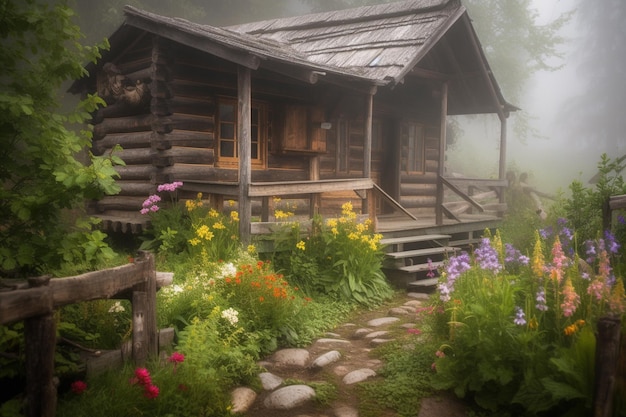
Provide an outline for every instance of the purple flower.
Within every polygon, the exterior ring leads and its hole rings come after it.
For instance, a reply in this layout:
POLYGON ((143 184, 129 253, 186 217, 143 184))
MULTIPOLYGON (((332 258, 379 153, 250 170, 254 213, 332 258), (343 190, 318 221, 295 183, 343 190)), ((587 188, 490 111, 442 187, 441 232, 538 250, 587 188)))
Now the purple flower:
POLYGON ((505 261, 504 259, 505 264, 515 264, 528 265, 530 259, 526 256, 521 254, 520 250, 515 249, 513 245, 507 242, 505 245, 505 261))
POLYGON ((514 320, 514 324, 521 326, 525 325, 527 323, 525 319, 525 314, 523 310, 519 307, 515 306, 516 312, 514 320))
POLYGON ((545 291, 543 287, 540 287, 536 295, 536 302, 537 302, 536 306, 537 310, 542 311, 547 311, 548 307, 546 303, 546 298, 545 291))
POLYGON ((626 220, 623 215, 618 215, 617 218, 618 223, 624 225, 626 224, 626 220))
POLYGON ((434 266, 430 257, 427 259, 428 265, 428 273, 426 274, 428 278, 432 278, 435 277, 436 268, 434 266))
POLYGON ((176 182, 162 184, 157 187, 157 191, 160 192, 166 191, 171 192, 175 191, 175 190, 183 185, 183 183, 178 181, 176 182))
POLYGON ((613 254, 617 254, 620 248, 620 244, 616 241, 615 236, 608 230, 607 229, 604 233, 605 238, 605 242, 608 252, 613 254))
POLYGON ((585 243, 586 253, 587 257, 586 261, 590 264, 594 262, 595 258, 597 255, 596 246, 595 242, 591 240, 586 240, 585 243))
POLYGON ((444 302, 450 301, 450 295, 454 289, 454 283, 459 276, 471 268, 470 261, 470 257, 467 252, 463 252, 457 256, 454 256, 450 258, 448 263, 445 268, 446 281, 438 284, 438 288, 440 295, 440 299, 444 302))
POLYGON ((539 233, 542 239, 544 239, 544 240, 552 236, 553 232, 552 227, 550 226, 542 230, 541 228, 539 231, 539 233))
POLYGON ((480 246, 475 250, 474 254, 478 262, 481 269, 485 270, 489 270, 496 273, 502 270, 503 268, 499 261, 498 255, 495 249, 491 245, 491 241, 487 238, 482 238, 481 241, 480 246))

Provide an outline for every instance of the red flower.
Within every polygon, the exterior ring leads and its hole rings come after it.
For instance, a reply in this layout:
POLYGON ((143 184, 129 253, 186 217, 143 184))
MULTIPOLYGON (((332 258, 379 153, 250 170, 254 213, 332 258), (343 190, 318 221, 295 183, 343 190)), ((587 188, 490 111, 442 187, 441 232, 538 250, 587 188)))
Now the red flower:
POLYGON ((159 394, 159 388, 155 385, 146 385, 144 391, 144 395, 146 398, 153 399, 157 398, 159 394))
POLYGON ((421 330, 416 328, 411 328, 407 329, 408 334, 409 333, 418 335, 421 334, 421 330))
POLYGON ((78 395, 82 394, 87 388, 87 384, 84 381, 78 380, 74 381, 71 385, 71 391, 78 395))
POLYGON ((149 371, 145 368, 137 368, 135 371, 135 376, 140 384, 146 386, 150 386, 151 384, 151 379, 149 371))
POLYGON ((173 352, 168 359, 169 362, 177 363, 181 363, 184 362, 185 358, 183 354, 179 352, 173 352))

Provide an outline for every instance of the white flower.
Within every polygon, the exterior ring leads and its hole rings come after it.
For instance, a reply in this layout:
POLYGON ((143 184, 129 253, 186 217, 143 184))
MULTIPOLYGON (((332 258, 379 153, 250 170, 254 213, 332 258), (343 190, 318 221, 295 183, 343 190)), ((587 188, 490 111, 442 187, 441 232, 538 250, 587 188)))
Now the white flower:
POLYGON ((230 324, 234 326, 238 321, 238 311, 237 311, 232 308, 229 308, 221 312, 221 317, 227 320, 230 324))
POLYGON ((185 290, 179 285, 174 285, 172 288, 172 292, 176 294, 179 293, 181 293, 185 290))
POLYGON ((233 263, 227 263, 223 265, 222 265, 220 269, 219 278, 223 279, 224 278, 228 276, 233 276, 237 273, 237 269, 234 265, 233 263))
POLYGON ((108 312, 111 313, 115 313, 124 312, 125 310, 126 309, 122 306, 120 301, 116 301, 109 309, 108 312))

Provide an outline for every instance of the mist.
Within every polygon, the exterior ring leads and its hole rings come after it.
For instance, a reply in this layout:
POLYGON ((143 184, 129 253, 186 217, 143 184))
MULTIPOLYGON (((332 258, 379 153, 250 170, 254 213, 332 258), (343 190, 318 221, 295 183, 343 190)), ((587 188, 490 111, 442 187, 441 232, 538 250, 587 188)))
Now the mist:
MULTIPOLYGON (((523 88, 524 93, 518 102, 510 103, 522 109, 510 115, 507 132, 507 168, 519 173, 527 173, 533 186, 545 192, 566 191, 573 180, 578 180, 585 184, 595 175, 601 155, 605 153, 613 159, 626 154, 626 141, 622 135, 626 122, 621 104, 626 98, 624 82, 607 83, 602 76, 615 80, 626 59, 626 29, 618 22, 626 18, 626 9, 621 0, 603 0, 602 7, 586 0, 531 0, 531 6, 537 13, 537 22, 542 23, 553 21, 564 13, 572 12, 572 17, 559 33, 566 41, 560 48, 562 59, 555 59, 555 65, 561 65, 557 71, 537 71, 523 88), (582 19, 583 13, 589 13, 589 7, 608 8, 602 16, 606 22, 595 27, 582 19), (522 114, 527 119, 529 130, 521 135, 515 128, 515 118, 522 114), (591 55, 603 46, 606 51, 604 57, 591 55), (616 22, 610 22, 611 9, 615 9, 616 22), (592 44, 604 38, 604 45, 592 44), (589 67, 590 60, 597 69, 589 67), (601 59, 613 59, 603 63, 601 59)), ((191 0, 128 0, 132 5, 160 14, 182 17, 200 23, 222 26, 270 18, 291 16, 313 12, 342 9, 377 1, 349 0, 340 1, 322 0, 279 0, 271 3, 257 0, 212 0, 201 3, 191 0)), ((498 117, 490 116, 485 118, 460 118, 456 121, 461 127, 455 144, 448 149, 446 168, 448 173, 458 173, 469 177, 497 178, 500 134, 498 117)), ((81 24, 88 40, 94 42, 111 34, 123 20, 123 3, 112 0, 102 14, 96 15, 91 0, 76 0, 76 8, 81 17, 81 24), (85 24, 96 20, 99 24, 85 24)), ((494 70, 496 80, 499 74, 494 70)))

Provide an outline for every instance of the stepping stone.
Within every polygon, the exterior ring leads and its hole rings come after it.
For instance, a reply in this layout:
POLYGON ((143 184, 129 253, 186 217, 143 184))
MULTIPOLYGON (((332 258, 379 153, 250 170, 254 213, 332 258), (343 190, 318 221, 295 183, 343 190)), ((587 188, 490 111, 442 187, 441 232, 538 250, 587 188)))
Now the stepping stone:
POLYGON ((371 320, 366 324, 369 326, 374 327, 378 327, 384 325, 393 323, 399 320, 399 318, 395 317, 381 317, 383 318, 379 318, 371 320))
POLYGON ((414 292, 410 292, 406 295, 410 298, 416 299, 419 300, 427 300, 431 297, 430 296, 429 294, 414 292))
POLYGON ((322 355, 315 359, 311 365, 312 368, 322 368, 328 365, 337 361, 341 358, 341 353, 335 350, 332 350, 322 355))
POLYGON ((325 335, 330 338, 339 338, 342 336, 339 334, 330 332, 326 332, 326 334, 325 335))
POLYGON ((350 341, 343 339, 323 338, 316 340, 316 343, 323 344, 347 344, 351 343, 350 341))
POLYGON ((361 338, 372 332, 372 329, 366 328, 358 328, 354 333, 354 337, 357 338, 361 338))
POLYGON ((389 310, 388 315, 392 316, 396 316, 400 315, 401 316, 408 315, 409 313, 407 310, 401 307, 396 307, 389 310))
POLYGON ((385 335, 389 334, 389 332, 384 330, 380 330, 382 331, 378 331, 372 332, 366 335, 365 338, 371 339, 378 338, 385 335))
POLYGON ((306 385, 291 385, 280 388, 268 395, 264 402, 264 406, 269 409, 289 410, 303 405, 315 397, 315 393, 314 389, 306 385))
POLYGON ((341 406, 334 409, 334 413, 335 417, 359 417, 358 410, 352 407, 348 406, 341 406))
POLYGON ((304 349, 292 348, 287 349, 282 349, 275 352, 272 358, 278 366, 284 366, 305 367, 309 359, 310 355, 308 350, 304 349))
POLYGON ((377 375, 375 371, 371 369, 367 368, 363 368, 351 372, 345 375, 343 379, 344 384, 348 385, 364 381, 370 377, 377 375))
POLYGON ((378 346, 391 341, 394 339, 387 339, 377 338, 373 338, 370 343, 373 345, 378 346))
POLYGON ((409 306, 415 308, 421 307, 423 305, 422 301, 413 299, 415 300, 409 300, 402 305, 405 306, 409 306))
POLYGON ((398 308, 406 310, 409 314, 417 314, 416 307, 415 307, 408 305, 404 305, 399 307, 398 308))
POLYGON ((252 389, 245 387, 239 387, 234 389, 231 393, 232 410, 230 410, 234 413, 245 413, 250 407, 256 399, 257 395, 252 389))
POLYGON ((269 372, 263 372, 259 374, 259 377, 263 388, 268 391, 272 391, 283 383, 283 379, 280 377, 269 372))

